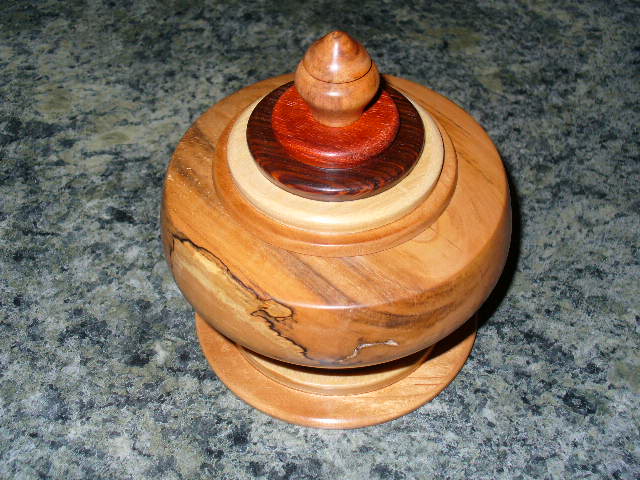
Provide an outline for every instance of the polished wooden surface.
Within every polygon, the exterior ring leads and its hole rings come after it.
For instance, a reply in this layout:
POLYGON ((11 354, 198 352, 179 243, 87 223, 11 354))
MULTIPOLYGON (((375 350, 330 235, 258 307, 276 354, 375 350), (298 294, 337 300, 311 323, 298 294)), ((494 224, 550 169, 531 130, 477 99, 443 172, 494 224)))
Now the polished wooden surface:
MULTIPOLYGON (((428 197, 414 209, 394 222, 375 227, 376 220, 385 214, 385 205, 369 205, 369 212, 360 212, 359 219, 368 213, 374 223, 365 231, 348 232, 349 228, 338 228, 338 225, 354 226, 356 218, 347 202, 332 202, 325 206, 326 210, 318 214, 332 215, 335 210, 336 215, 326 222, 333 220, 337 228, 332 231, 307 226, 296 227, 287 219, 275 219, 254 207, 233 179, 228 161, 236 156, 228 152, 229 142, 227 138, 234 122, 232 120, 221 136, 215 151, 217 159, 214 163, 214 184, 217 190, 225 193, 219 199, 238 223, 270 244, 300 253, 319 256, 345 256, 364 255, 388 249, 407 241, 426 229, 439 217, 451 200, 456 187, 458 166, 454 147, 446 131, 438 127, 443 142, 444 154, 442 169, 428 197), (338 216, 344 219, 338 224, 338 216)), ((380 199, 389 200, 389 206, 393 205, 393 199, 384 198, 397 192, 390 192, 396 188, 403 188, 406 181, 420 183, 420 177, 413 177, 413 171, 401 183, 378 195, 353 202, 370 202, 375 204, 380 199)), ((189 168, 194 172, 199 171, 199 162, 184 158, 189 168)), ((269 191, 275 200, 288 192, 269 191)), ((424 179, 428 185, 433 179, 431 169, 424 179)), ((251 191, 254 196, 262 191, 262 187, 251 191)), ((288 199, 295 206, 290 194, 288 199)), ((251 178, 257 184, 259 179, 251 178)), ((243 90, 237 95, 245 95, 243 90)), ((422 108, 416 102, 416 108, 422 108)), ((300 197, 300 201, 309 200, 300 197)), ((284 214, 291 213, 283 209, 284 214)))
POLYGON ((278 99, 271 112, 271 125, 275 138, 289 156, 299 161, 316 167, 327 168, 349 168, 363 163, 387 149, 395 139, 400 123, 398 108, 389 93, 382 89, 356 122, 344 127, 329 127, 318 122, 314 119, 308 106, 296 90, 295 86, 291 86, 278 99))
POLYGON ((379 74, 376 66, 363 46, 345 32, 335 31, 326 35, 311 46, 298 66, 295 76, 295 82, 298 90, 310 108, 315 119, 323 124, 334 127, 346 126, 358 120, 363 110, 376 94, 379 86, 379 74))
POLYGON ((372 60, 363 45, 344 31, 332 31, 312 44, 307 50, 301 62, 310 75, 323 82, 337 84, 353 82, 367 74, 371 68, 372 60))
POLYGON ((268 358, 246 349, 238 347, 248 362, 267 377, 287 387, 306 392, 322 395, 348 395, 364 393, 383 388, 404 378, 410 374, 421 365, 434 346, 395 361, 368 367, 335 370, 298 366, 282 362, 268 358))
MULTIPOLYGON (((394 222, 424 204, 439 180, 444 164, 444 147, 441 134, 433 119, 421 106, 415 105, 424 126, 424 148, 416 165, 402 181, 382 193, 364 199, 345 202, 326 202, 313 200, 294 195, 278 187, 267 179, 256 163, 248 148, 246 137, 248 119, 257 104, 253 103, 236 118, 228 130, 228 140, 225 147, 218 148, 218 155, 220 168, 216 169, 215 182, 219 190, 226 193, 221 198, 224 205, 235 217, 238 207, 248 202, 268 218, 281 224, 280 230, 285 230, 284 225, 304 230, 308 233, 317 232, 332 235, 339 233, 350 234, 374 229, 394 222), (233 194, 237 189, 242 195, 233 194), (227 177, 231 172, 232 180, 227 177)), ((240 211, 236 218, 241 222, 249 221, 249 216, 240 211)), ((258 228, 255 221, 246 228, 258 228)), ((226 134, 222 135, 220 143, 225 143, 226 134)))
POLYGON ((475 317, 435 346, 425 362, 405 377, 383 388, 362 394, 329 396, 310 393, 291 388, 262 374, 253 366, 233 343, 218 333, 200 317, 196 315, 196 327, 202 350, 216 374, 238 397, 267 414, 291 423, 313 427, 332 429, 342 429, 357 428, 386 422, 411 412, 434 398, 455 378, 471 352, 475 338, 475 317))
MULTIPOLYGON (((204 114, 183 137, 168 168, 163 197, 162 224, 164 247, 175 279, 187 299, 206 322, 233 341, 266 356, 294 364, 331 368, 366 366, 401 358, 435 344, 464 323, 486 299, 501 273, 508 250, 511 223, 508 186, 500 157, 486 133, 466 112, 439 94, 409 81, 388 77, 390 85, 408 94, 429 111, 449 135, 458 157, 458 178, 449 204, 428 228, 395 247, 369 255, 334 258, 298 254, 268 243, 259 229, 243 223, 223 205, 220 195, 226 197, 227 191, 216 192, 212 176, 220 162, 215 150, 226 145, 218 142, 223 131, 242 109, 291 77, 280 77, 253 85, 223 100, 204 114)), ((436 192, 445 172, 444 168, 432 196, 436 192)))
MULTIPOLYGON (((394 186, 410 172, 422 152, 424 141, 424 127, 418 113, 411 103, 401 94, 388 85, 385 89, 398 109, 400 126, 389 145, 381 152, 360 162, 343 165, 337 163, 331 164, 320 156, 316 156, 313 162, 306 158, 299 159, 291 156, 277 139, 272 124, 272 112, 279 99, 291 87, 286 84, 276 89, 263 98, 252 112, 247 128, 247 141, 253 157, 267 178, 286 191, 307 198, 325 201, 347 201, 365 198, 382 192, 394 186)), ((366 137, 367 133, 359 130, 358 125, 368 121, 360 119, 352 125, 340 128, 326 127, 325 130, 333 130, 337 133, 324 135, 320 140, 327 140, 331 137, 349 136, 351 132, 366 137)), ((365 130, 377 127, 373 124, 365 130)), ((375 122, 376 117, 367 120, 375 122)))

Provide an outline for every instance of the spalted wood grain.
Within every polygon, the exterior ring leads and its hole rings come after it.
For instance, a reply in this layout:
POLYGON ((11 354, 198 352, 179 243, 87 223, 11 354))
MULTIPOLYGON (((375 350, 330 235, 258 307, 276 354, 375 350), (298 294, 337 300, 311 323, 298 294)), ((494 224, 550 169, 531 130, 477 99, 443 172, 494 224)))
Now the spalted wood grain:
POLYGON ((276 139, 291 157, 309 165, 324 168, 351 168, 367 161, 372 157, 381 153, 391 145, 397 133, 400 121, 397 107, 388 92, 382 90, 378 96, 355 123, 339 128, 326 126, 318 122, 313 118, 310 108, 297 91, 294 85, 283 93, 274 106, 271 121, 274 134, 276 139))
POLYGON ((216 149, 223 131, 241 110, 292 77, 286 75, 255 84, 221 101, 201 116, 183 137, 169 165, 163 191, 162 234, 166 256, 178 286, 201 317, 210 325, 231 340, 255 352, 289 363, 328 368, 343 368, 372 365, 401 358, 432 345, 459 327, 475 312, 491 292, 503 268, 509 245, 511 221, 508 184, 500 157, 486 133, 464 110, 435 92, 406 80, 387 77, 389 83, 422 104, 447 132, 458 155, 457 185, 448 206, 426 230, 400 245, 369 255, 335 258, 296 254, 265 242, 258 231, 246 227, 225 209, 211 177, 217 163, 216 149))
POLYGON ((413 106, 401 93, 389 86, 384 87, 394 102, 398 110, 400 124, 395 138, 386 150, 351 168, 323 168, 305 163, 290 156, 276 138, 271 121, 273 109, 280 98, 292 85, 285 84, 268 94, 257 106, 250 117, 247 129, 247 141, 251 152, 260 168, 271 181, 288 192, 308 198, 325 201, 344 201, 365 198, 390 188, 404 178, 415 164, 422 150, 424 141, 424 128, 417 112, 413 106))

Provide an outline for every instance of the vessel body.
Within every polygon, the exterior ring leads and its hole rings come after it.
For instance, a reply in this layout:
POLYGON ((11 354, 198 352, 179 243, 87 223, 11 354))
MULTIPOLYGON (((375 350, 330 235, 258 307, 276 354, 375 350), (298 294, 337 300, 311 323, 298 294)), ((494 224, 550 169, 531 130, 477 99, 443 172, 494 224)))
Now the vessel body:
POLYGON ((387 245, 383 234, 363 234, 346 245, 334 242, 325 235, 315 238, 309 232, 279 231, 249 205, 230 202, 216 182, 216 169, 224 162, 225 136, 235 117, 257 99, 290 80, 290 74, 254 84, 219 102, 199 118, 184 136, 168 168, 163 194, 162 237, 166 256, 178 287, 202 319, 233 342, 260 354, 292 364, 333 369, 368 366, 398 359, 433 345, 458 328, 476 312, 495 286, 507 258, 511 229, 508 182, 499 155, 486 133, 466 112, 439 94, 409 81, 387 76, 386 81, 422 106, 431 114, 451 142, 449 154, 456 158, 454 186, 436 217, 387 245), (357 254, 360 240, 364 254, 357 254))

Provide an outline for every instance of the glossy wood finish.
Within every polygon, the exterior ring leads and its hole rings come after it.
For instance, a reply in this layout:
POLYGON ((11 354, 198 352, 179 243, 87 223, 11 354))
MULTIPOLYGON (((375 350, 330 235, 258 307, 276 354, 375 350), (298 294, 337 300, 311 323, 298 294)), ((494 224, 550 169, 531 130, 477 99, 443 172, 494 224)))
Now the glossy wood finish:
POLYGON ((262 356, 243 348, 239 347, 242 354, 249 363, 267 377, 283 385, 300 391, 322 395, 349 395, 365 393, 383 388, 404 378, 410 374, 421 365, 433 348, 433 346, 424 350, 395 361, 368 367, 336 370, 298 366, 278 361, 262 356))
MULTIPOLYGON (((444 149, 442 137, 432 118, 421 106, 415 105, 424 125, 425 137, 425 146, 416 165, 406 177, 395 186, 382 193, 364 199, 347 202, 326 202, 313 200, 294 195, 278 187, 268 180, 258 167, 249 151, 246 139, 246 132, 248 119, 256 105, 255 101, 232 122, 226 143, 226 154, 224 148, 218 149, 219 163, 226 168, 216 169, 215 182, 216 188, 225 193, 221 199, 226 208, 242 222, 248 219, 247 215, 236 210, 244 202, 248 202, 268 218, 281 224, 280 230, 286 229, 285 225, 311 233, 334 235, 338 233, 350 234, 371 230, 391 223, 408 214, 424 203, 436 185, 442 171, 444 160, 444 149), (229 185, 227 171, 231 173, 233 182, 229 185), (229 193, 236 190, 236 186, 241 196, 229 193)), ((256 229, 255 223, 248 228, 256 229)))
POLYGON ((344 31, 332 31, 312 44, 307 50, 301 62, 309 74, 318 80, 327 83, 339 84, 352 82, 366 75, 371 70, 372 59, 363 45, 344 31))
POLYGON ((395 139, 400 123, 400 119, 397 107, 388 92, 381 90, 377 97, 357 121, 350 125, 338 128, 323 125, 314 119, 308 106, 299 94, 294 85, 285 91, 275 104, 271 116, 271 123, 274 136, 289 156, 305 164, 323 168, 351 168, 365 162, 387 149, 395 139))
MULTIPOLYGON (((436 343, 458 328, 476 311, 493 288, 504 266, 510 238, 510 214, 508 184, 499 155, 486 133, 466 112, 435 92, 411 82, 389 76, 389 83, 411 96, 434 116, 450 137, 458 157, 458 180, 449 204, 429 227, 398 246, 370 255, 334 258, 298 254, 267 243, 260 230, 240 222, 223 204, 219 195, 226 197, 230 190, 216 191, 211 174, 217 175, 220 158, 215 152, 227 144, 219 141, 222 133, 236 115, 256 99, 287 80, 281 77, 256 84, 223 100, 199 118, 180 143, 168 169, 163 196, 162 227, 165 252, 178 286, 203 319, 226 337, 258 353, 290 363, 327 368, 367 366, 404 357, 436 343)), ((444 166, 438 184, 443 180, 444 166)))
POLYGON ((309 106, 315 119, 326 126, 342 127, 357 121, 363 110, 377 92, 379 85, 379 74, 376 66, 363 46, 345 32, 335 31, 328 34, 313 44, 307 51, 296 71, 295 82, 301 95, 309 106))
POLYGON ((347 201, 366 198, 384 191, 395 185, 411 171, 422 151, 424 140, 424 127, 418 113, 411 103, 401 94, 389 86, 385 88, 399 110, 400 128, 388 148, 364 162, 345 168, 323 168, 291 157, 276 138, 271 122, 273 109, 279 99, 291 85, 285 84, 272 92, 260 101, 252 113, 247 126, 247 140, 251 154, 268 179, 288 192, 311 199, 325 201, 347 201))
POLYGON ((475 339, 475 318, 467 322, 460 328, 437 345, 424 363, 406 377, 384 388, 356 395, 327 396, 304 392, 290 388, 265 376, 250 364, 234 344, 211 328, 206 322, 196 315, 196 327, 203 352, 218 377, 241 399, 265 413, 291 423, 319 428, 336 429, 357 428, 382 423, 409 413, 437 396, 455 377, 461 369, 470 353, 475 339))
MULTIPOLYGON (((213 166, 214 187, 225 194, 219 198, 226 210, 242 226, 270 244, 298 253, 330 257, 365 255, 391 248, 409 240, 425 230, 439 217, 449 203, 454 193, 457 181, 458 164, 454 147, 446 131, 439 127, 444 149, 444 158, 441 172, 428 198, 407 214, 388 224, 353 233, 346 232, 341 228, 331 231, 292 226, 288 221, 277 220, 263 213, 252 205, 238 187, 231 174, 228 161, 228 135, 233 121, 229 121, 229 125, 221 135, 217 148, 210 152, 218 157, 213 166)), ((202 166, 195 158, 181 157, 181 165, 199 175, 203 172, 202 166)), ((343 204, 352 202, 321 202, 328 203, 327 214, 334 210, 339 214, 343 204)), ((244 90, 235 94, 244 102, 254 98, 252 90, 244 90)), ((389 195, 389 190, 376 196, 354 202, 375 202, 375 198, 389 195)), ((207 144, 198 139, 198 148, 202 149, 207 144)), ((283 76, 272 80, 286 79, 291 77, 283 76)), ((403 182, 411 180, 411 173, 403 182)), ((431 181, 430 175, 425 181, 431 181)))

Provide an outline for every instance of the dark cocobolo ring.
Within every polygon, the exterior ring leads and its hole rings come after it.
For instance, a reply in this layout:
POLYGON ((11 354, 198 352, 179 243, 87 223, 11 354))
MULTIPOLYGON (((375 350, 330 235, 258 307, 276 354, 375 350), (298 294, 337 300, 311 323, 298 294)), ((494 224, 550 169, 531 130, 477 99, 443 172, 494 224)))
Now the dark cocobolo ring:
MULTIPOLYGON (((307 198, 324 201, 345 201, 365 198, 383 191, 395 185, 409 173, 421 155, 424 144, 424 127, 417 111, 404 95, 387 85, 368 110, 375 110, 377 102, 383 102, 379 110, 398 112, 398 131, 385 149, 368 157, 352 153, 332 163, 326 153, 329 149, 325 149, 314 157, 310 148, 304 149, 304 154, 296 153, 300 146, 286 148, 279 140, 274 127, 282 132, 278 125, 282 120, 281 116, 274 117, 274 109, 283 95, 295 99, 294 83, 290 82, 274 90, 262 99, 251 114, 247 128, 247 140, 250 151, 260 169, 270 181, 289 192, 307 198), (389 107, 389 99, 393 101, 395 111, 389 107)), ((377 121, 378 115, 367 116, 366 112, 357 122, 346 127, 327 127, 318 123, 311 117, 299 116, 310 123, 309 131, 313 127, 315 132, 326 132, 330 135, 339 136, 341 131, 351 129, 367 136, 367 127, 357 126, 361 122, 377 121)), ((327 138, 316 137, 307 144, 328 145, 327 138)), ((367 138, 344 142, 355 146, 367 138)), ((281 134, 280 138, 286 145, 286 137, 281 134)))

